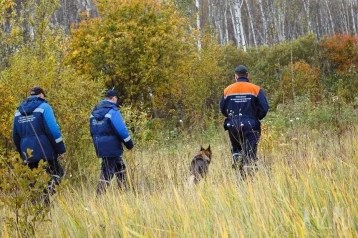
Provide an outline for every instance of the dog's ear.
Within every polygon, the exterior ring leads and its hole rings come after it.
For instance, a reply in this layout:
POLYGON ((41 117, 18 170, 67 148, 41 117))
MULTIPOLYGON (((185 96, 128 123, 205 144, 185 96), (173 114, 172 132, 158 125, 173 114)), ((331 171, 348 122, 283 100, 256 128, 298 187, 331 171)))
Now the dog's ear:
POLYGON ((208 148, 205 150, 211 151, 210 144, 209 144, 208 148))
POLYGON ((200 148, 200 152, 201 151, 205 150, 202 146, 201 144, 200 148))

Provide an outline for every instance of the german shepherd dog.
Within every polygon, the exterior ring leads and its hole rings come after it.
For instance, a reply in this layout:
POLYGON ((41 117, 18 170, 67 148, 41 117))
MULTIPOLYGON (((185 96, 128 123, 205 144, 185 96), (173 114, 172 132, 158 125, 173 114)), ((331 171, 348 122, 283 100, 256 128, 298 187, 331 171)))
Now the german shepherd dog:
POLYGON ((205 178, 208 172, 208 168, 211 161, 212 153, 209 145, 207 149, 205 149, 201 146, 199 154, 196 155, 191 162, 190 171, 189 185, 191 186, 193 183, 197 184, 203 178, 205 178))

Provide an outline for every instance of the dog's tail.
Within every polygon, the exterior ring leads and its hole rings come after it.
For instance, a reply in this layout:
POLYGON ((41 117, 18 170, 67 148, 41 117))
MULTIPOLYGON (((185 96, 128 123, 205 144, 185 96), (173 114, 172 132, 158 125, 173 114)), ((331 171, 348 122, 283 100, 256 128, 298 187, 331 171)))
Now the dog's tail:
POLYGON ((194 183, 196 183, 196 179, 195 175, 191 174, 193 175, 190 175, 188 182, 189 187, 193 187, 194 183))

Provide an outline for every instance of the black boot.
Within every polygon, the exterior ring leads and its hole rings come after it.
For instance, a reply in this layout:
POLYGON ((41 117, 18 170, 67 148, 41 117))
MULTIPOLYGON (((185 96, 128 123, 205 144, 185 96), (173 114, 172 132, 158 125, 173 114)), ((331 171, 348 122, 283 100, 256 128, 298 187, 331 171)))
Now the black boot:
POLYGON ((242 162, 241 159, 242 161, 242 157, 241 153, 233 153, 232 156, 232 168, 236 170, 239 169, 240 166, 242 162))
POLYGON ((117 165, 117 169, 115 173, 116 178, 118 185, 118 186, 121 190, 126 191, 128 188, 126 169, 126 167, 122 160, 120 164, 119 162, 117 165))

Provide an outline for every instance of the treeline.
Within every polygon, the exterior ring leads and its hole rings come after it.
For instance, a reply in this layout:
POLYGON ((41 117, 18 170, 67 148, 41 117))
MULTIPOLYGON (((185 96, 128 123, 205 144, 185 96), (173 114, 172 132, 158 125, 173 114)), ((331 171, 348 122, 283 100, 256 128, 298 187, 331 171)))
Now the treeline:
POLYGON ((345 35, 336 35, 319 39, 313 34, 309 34, 296 40, 270 46, 248 47, 246 52, 232 44, 220 45, 211 34, 188 30, 189 20, 170 2, 151 0, 146 1, 136 0, 129 1, 107 0, 98 0, 98 8, 101 18, 85 18, 80 24, 72 25, 71 34, 65 34, 62 28, 51 24, 53 13, 59 6, 57 1, 29 1, 29 5, 23 5, 23 11, 17 12, 14 1, 8 0, 2 5, 0 23, 3 27, 1 31, 0 94, 1 111, 0 116, 0 136, 11 142, 11 125, 14 111, 19 102, 27 96, 29 88, 34 85, 39 85, 47 89, 50 102, 53 106, 65 134, 74 148, 78 149, 87 145, 81 142, 89 140, 88 125, 88 116, 94 104, 100 99, 102 90, 115 87, 120 93, 120 101, 133 130, 147 126, 147 132, 163 125, 176 127, 179 121, 184 122, 179 125, 188 130, 194 126, 204 128, 222 119, 218 112, 218 104, 224 88, 233 81, 233 69, 239 64, 248 65, 251 80, 263 87, 270 101, 272 113, 279 106, 304 100, 312 103, 312 107, 338 96, 343 103, 356 103, 358 84, 357 80, 358 52, 357 36, 345 35), (24 37, 30 24, 33 30, 32 37, 24 37), (201 50, 197 46, 199 32, 201 36, 201 50), (32 14, 21 15, 28 12, 25 7, 31 8, 32 14))
MULTIPOLYGON (((189 19, 188 26, 193 29, 209 32, 213 35, 216 34, 219 44, 228 44, 232 43, 239 47, 245 48, 264 44, 271 45, 288 40, 293 40, 312 32, 318 38, 340 34, 349 34, 356 35, 358 31, 358 5, 357 1, 351 0, 243 0, 169 0, 164 2, 170 2, 189 19)), ((97 1, 91 0, 82 1, 70 0, 58 0, 59 6, 51 18, 51 24, 60 25, 66 33, 70 33, 70 24, 78 24, 85 17, 98 17, 100 14, 97 7, 97 1)), ((27 5, 31 1, 17 0, 17 11, 21 11, 23 5, 27 5)), ((31 35, 33 32, 33 27, 29 24, 27 30, 31 35)))
POLYGON ((191 25, 196 28, 217 33, 219 44, 227 44, 233 41, 236 46, 244 48, 250 46, 265 45, 271 45, 290 40, 312 33, 318 38, 340 34, 356 35, 358 31, 358 1, 346 0, 241 0, 176 0, 177 7, 193 19, 191 25))

